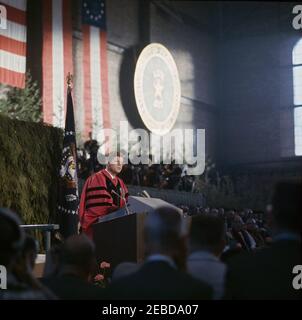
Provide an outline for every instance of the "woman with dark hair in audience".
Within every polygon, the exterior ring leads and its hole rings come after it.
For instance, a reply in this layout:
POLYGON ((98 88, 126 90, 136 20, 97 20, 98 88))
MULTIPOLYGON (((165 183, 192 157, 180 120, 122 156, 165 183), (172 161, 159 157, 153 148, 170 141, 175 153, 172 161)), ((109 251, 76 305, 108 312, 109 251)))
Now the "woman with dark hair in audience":
POLYGON ((15 263, 13 267, 13 273, 20 283, 25 284, 34 290, 39 290, 45 295, 46 299, 54 299, 55 297, 53 293, 52 293, 37 280, 33 273, 33 272, 38 251, 38 244, 36 240, 32 237, 26 233, 25 237, 24 244, 19 256, 17 258, 15 263))
POLYGON ((36 253, 36 247, 33 239, 25 236, 24 231, 20 227, 21 222, 19 218, 13 211, 4 208, 0 208, 0 264, 6 268, 7 276, 6 290, 0 290, 0 300, 42 300, 55 299, 55 296, 51 293, 36 280, 32 272, 36 253))

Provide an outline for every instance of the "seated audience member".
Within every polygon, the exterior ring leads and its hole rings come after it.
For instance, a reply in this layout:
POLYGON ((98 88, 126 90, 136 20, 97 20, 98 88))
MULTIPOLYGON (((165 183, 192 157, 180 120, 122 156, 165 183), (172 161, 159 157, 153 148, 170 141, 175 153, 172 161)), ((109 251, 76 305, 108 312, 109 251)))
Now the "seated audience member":
POLYGON ((90 239, 88 239, 86 235, 76 235, 68 238, 64 244, 61 251, 58 274, 42 279, 42 281, 50 290, 56 294, 58 298, 66 300, 71 299, 76 300, 83 299, 90 299, 97 300, 102 298, 103 293, 102 289, 90 283, 96 266, 94 246, 90 239))
POLYGON ((154 212, 148 214, 145 223, 145 247, 147 250, 147 258, 143 265, 134 273, 112 283, 108 290, 108 297, 111 299, 157 299, 212 299, 212 291, 210 287, 204 283, 195 279, 179 269, 183 269, 186 261, 186 244, 185 229, 182 217, 179 212, 171 208, 161 207, 154 212))
POLYGON ((293 273, 294 266, 302 264, 301 259, 301 217, 302 207, 301 202, 302 186, 301 182, 294 182, 281 182, 276 185, 272 201, 271 221, 274 232, 273 241, 270 247, 257 250, 252 253, 246 253, 238 256, 228 262, 228 268, 226 284, 226 298, 239 299, 300 299, 301 293, 293 288, 293 280, 295 276, 293 273))
POLYGON ((246 228, 246 229, 253 238, 255 240, 256 246, 257 248, 265 246, 265 241, 260 231, 259 232, 259 228, 254 219, 250 219, 247 221, 246 228))
POLYGON ((212 208, 210 214, 212 216, 217 217, 219 213, 218 209, 214 208, 212 208))
POLYGON ((140 265, 136 264, 138 263, 130 262, 122 262, 114 268, 112 275, 112 281, 115 281, 121 278, 131 274, 137 271, 140 265))
POLYGON ((19 282, 27 285, 31 287, 32 289, 39 290, 44 293, 47 299, 54 299, 56 298, 52 292, 51 292, 38 281, 35 277, 33 273, 34 268, 36 259, 38 252, 38 244, 34 238, 26 234, 25 237, 23 246, 20 253, 16 259, 13 268, 13 273, 16 278, 19 282))
POLYGON ((248 243, 248 250, 253 250, 255 249, 257 245, 256 241, 248 229, 246 224, 243 224, 243 228, 242 229, 243 235, 245 238, 246 240, 247 245, 248 243))
POLYGON ((231 234, 234 240, 235 240, 240 244, 243 249, 244 250, 248 251, 254 248, 256 243, 255 242, 250 235, 245 229, 245 226, 240 216, 238 216, 238 215, 234 217, 234 220, 232 224, 231 234))
POLYGON ((38 300, 55 299, 54 295, 44 288, 33 276, 32 271, 33 262, 31 256, 32 240, 25 240, 25 235, 23 231, 20 227, 21 222, 19 218, 15 213, 8 209, 0 208, 0 265, 5 266, 7 273, 7 279, 6 290, 0 290, 0 300, 38 300))
POLYGON ((214 295, 214 299, 219 299, 223 297, 224 281, 226 270, 225 264, 220 261, 219 258, 225 246, 225 231, 224 220, 217 217, 205 216, 199 216, 192 217, 190 236, 190 254, 187 260, 187 269, 188 273, 210 285, 213 289, 214 295))
POLYGON ((233 225, 235 215, 235 211, 233 210, 229 210, 228 212, 227 210, 226 217, 227 228, 230 229, 232 228, 232 223, 233 225))
POLYGON ((218 209, 218 213, 219 217, 224 218, 225 214, 225 212, 224 208, 219 207, 221 208, 218 209))

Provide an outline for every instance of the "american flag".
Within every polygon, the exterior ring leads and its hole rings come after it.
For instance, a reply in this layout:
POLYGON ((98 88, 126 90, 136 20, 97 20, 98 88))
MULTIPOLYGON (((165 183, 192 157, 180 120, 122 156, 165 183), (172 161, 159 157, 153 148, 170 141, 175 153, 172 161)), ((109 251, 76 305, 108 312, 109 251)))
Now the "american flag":
POLYGON ((26 62, 26 35, 27 31, 26 18, 26 10, 27 0, 0 0, 1 9, 1 17, 6 16, 6 23, 1 23, 0 32, 0 82, 15 87, 24 88, 25 84, 26 62))
POLYGON ((44 122, 63 128, 64 126, 64 118, 66 102, 67 90, 65 85, 66 81, 66 77, 69 72, 73 74, 72 45, 72 29, 71 0, 43 0, 43 47, 42 58, 43 88, 42 93, 44 122))
POLYGON ((93 139, 102 139, 103 137, 98 136, 99 129, 104 128, 110 128, 109 104, 108 81, 107 45, 106 20, 106 8, 105 1, 101 0, 82 0, 82 16, 83 48, 83 59, 84 89, 83 87, 84 93, 83 95, 85 112, 84 127, 84 135, 87 138, 91 132, 93 139))

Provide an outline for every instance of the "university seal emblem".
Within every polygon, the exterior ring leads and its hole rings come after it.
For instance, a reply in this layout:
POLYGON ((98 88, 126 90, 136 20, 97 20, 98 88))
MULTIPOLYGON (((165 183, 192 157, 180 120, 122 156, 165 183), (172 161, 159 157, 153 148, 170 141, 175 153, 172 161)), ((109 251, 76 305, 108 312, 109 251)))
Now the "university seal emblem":
POLYGON ((166 47, 157 43, 152 43, 144 48, 139 57, 136 66, 134 78, 134 90, 137 107, 140 115, 147 128, 152 132, 159 135, 164 135, 171 130, 177 118, 180 106, 181 90, 177 67, 171 54, 166 47))

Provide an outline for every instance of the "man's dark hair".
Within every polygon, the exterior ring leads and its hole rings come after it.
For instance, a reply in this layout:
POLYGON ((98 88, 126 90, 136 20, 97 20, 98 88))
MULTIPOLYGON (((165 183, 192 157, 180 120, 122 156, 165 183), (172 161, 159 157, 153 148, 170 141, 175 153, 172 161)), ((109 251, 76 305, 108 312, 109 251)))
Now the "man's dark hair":
POLYGON ((89 272, 90 271, 95 260, 95 249, 94 245, 90 239, 85 235, 76 235, 68 238, 64 244, 60 253, 60 263, 61 267, 72 267, 85 272, 89 272))
POLYGON ((108 160, 108 162, 110 162, 116 157, 120 157, 124 159, 126 159, 128 155, 126 151, 122 149, 120 150, 112 150, 111 152, 107 153, 106 152, 106 156, 108 160))
POLYGON ((145 222, 145 239, 148 246, 155 247, 159 249, 164 251, 168 251, 174 248, 177 244, 177 242, 181 236, 182 232, 182 218, 180 212, 173 208, 162 206, 164 207, 157 208, 156 211, 149 213, 145 222))
POLYGON ((288 181, 281 181, 276 184, 274 192, 272 199, 273 215, 276 223, 279 228, 283 228, 292 231, 301 232, 302 228, 301 218, 302 216, 302 181, 290 180, 288 181))
POLYGON ((10 210, 4 208, 0 208, 0 265, 9 266, 9 265, 19 252, 21 252, 24 242, 24 235, 23 231, 20 227, 21 221, 17 215, 17 214, 10 210))
POLYGON ((197 215, 192 217, 190 233, 190 241, 192 248, 197 248, 212 249, 217 247, 221 242, 224 238, 225 234, 225 228, 224 221, 222 218, 214 216, 197 215))

